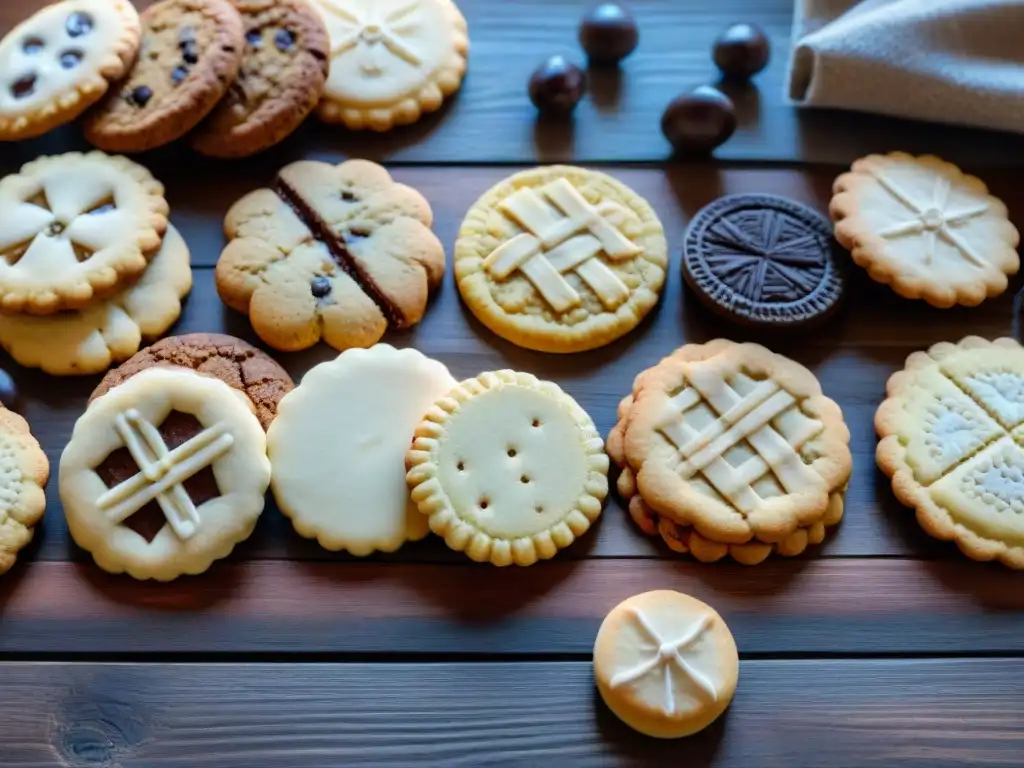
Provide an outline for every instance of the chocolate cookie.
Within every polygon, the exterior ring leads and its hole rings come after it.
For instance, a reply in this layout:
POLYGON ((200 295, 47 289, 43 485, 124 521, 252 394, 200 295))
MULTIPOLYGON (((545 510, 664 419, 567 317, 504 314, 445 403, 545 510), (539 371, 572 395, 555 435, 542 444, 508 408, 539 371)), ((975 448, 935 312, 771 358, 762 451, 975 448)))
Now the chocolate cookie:
POLYGON ((238 73, 244 49, 244 32, 241 18, 229 0, 162 0, 142 13, 143 35, 139 57, 129 77, 107 95, 87 117, 84 126, 86 138, 99 148, 113 152, 142 152, 174 141, 195 127, 219 102, 238 73))
POLYGON ((330 46, 326 28, 318 13, 304 0, 233 0, 244 22, 246 45, 241 70, 223 100, 190 138, 193 148, 205 155, 228 158, 252 155, 275 145, 293 132, 316 106, 323 92, 327 77, 330 46))
POLYGON ((720 314, 745 324, 778 328, 803 326, 826 318, 838 307, 844 292, 845 281, 835 254, 831 225, 827 219, 811 209, 788 199, 767 195, 732 195, 718 199, 698 212, 688 227, 685 239, 682 264, 684 278, 701 301, 720 314))
POLYGON ((196 333, 166 338, 139 352, 117 368, 108 373, 91 395, 90 403, 142 371, 154 366, 169 365, 186 368, 218 378, 248 396, 255 406, 257 415, 265 430, 274 419, 280 399, 295 387, 288 373, 270 357, 255 347, 240 339, 226 335, 210 333, 196 333))

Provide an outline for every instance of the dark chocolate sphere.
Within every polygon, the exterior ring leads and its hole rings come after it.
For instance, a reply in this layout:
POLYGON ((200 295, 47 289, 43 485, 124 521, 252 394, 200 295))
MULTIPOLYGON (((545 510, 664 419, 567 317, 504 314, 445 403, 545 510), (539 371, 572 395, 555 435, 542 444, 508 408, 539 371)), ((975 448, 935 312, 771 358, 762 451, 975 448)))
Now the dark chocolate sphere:
POLYGON ((634 16, 628 9, 617 3, 601 3, 588 12, 581 23, 579 31, 579 41, 591 62, 600 65, 615 65, 628 56, 636 49, 639 39, 638 27, 634 16))
POLYGON ((770 43, 763 31, 755 25, 742 23, 730 26, 716 39, 713 50, 714 62, 725 76, 736 79, 747 80, 765 69, 770 60, 770 43))
POLYGON ((5 371, 0 368, 0 404, 7 409, 14 409, 17 403, 18 397, 18 392, 17 387, 11 376, 5 371))
POLYGON ((706 154, 726 141, 735 131, 737 124, 736 111, 730 98, 715 88, 705 85, 674 99, 668 106, 662 116, 662 131, 677 152, 684 154, 706 154))
POLYGON ((568 115, 574 110, 586 91, 586 75, 582 69, 566 60, 562 55, 556 55, 548 59, 533 72, 529 82, 529 96, 534 105, 543 112, 558 115, 568 115))

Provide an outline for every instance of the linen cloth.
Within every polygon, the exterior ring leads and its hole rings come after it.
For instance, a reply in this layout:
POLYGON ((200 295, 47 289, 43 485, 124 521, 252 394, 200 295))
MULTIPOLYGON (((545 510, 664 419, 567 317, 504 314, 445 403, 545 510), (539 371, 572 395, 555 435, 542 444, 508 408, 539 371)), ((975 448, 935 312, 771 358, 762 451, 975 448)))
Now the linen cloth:
POLYGON ((788 82, 790 100, 801 106, 841 108, 923 120, 1024 132, 1024 0, 796 0, 792 50, 788 82))

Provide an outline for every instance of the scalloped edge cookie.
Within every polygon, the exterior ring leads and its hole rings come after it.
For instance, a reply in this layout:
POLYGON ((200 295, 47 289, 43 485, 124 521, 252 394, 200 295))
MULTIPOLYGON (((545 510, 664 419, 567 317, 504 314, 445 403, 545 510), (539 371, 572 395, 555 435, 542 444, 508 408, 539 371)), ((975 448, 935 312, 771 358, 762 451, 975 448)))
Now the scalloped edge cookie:
MULTIPOLYGON (((609 463, 602 440, 591 419, 576 401, 554 383, 540 380, 530 374, 501 369, 463 381, 429 410, 416 430, 412 446, 406 456, 407 481, 419 510, 430 517, 430 526, 453 550, 465 552, 474 561, 491 563, 498 566, 516 565, 528 566, 540 559, 549 559, 585 533, 600 515, 608 489, 607 475, 609 463), (449 490, 444 487, 440 454, 453 424, 466 417, 463 410, 468 403, 481 398, 498 396, 490 407, 501 410, 500 392, 512 388, 528 389, 550 401, 552 407, 561 410, 575 429, 585 476, 571 506, 558 510, 557 517, 543 526, 516 536, 492 536, 458 510, 449 490)), ((500 451, 492 458, 475 453, 471 461, 486 461, 489 468, 506 459, 505 451, 500 451)), ((531 427, 538 428, 544 425, 535 417, 531 427)), ((510 447, 507 457, 516 457, 516 451, 510 447)))
POLYGON ((19 551, 30 543, 34 534, 34 528, 43 517, 46 503, 44 490, 49 476, 49 461, 30 429, 28 422, 18 414, 0 407, 0 432, 4 433, 0 441, 0 472, 17 472, 18 478, 14 487, 4 487, 3 515, 0 519, 0 574, 6 573, 15 563, 19 551))

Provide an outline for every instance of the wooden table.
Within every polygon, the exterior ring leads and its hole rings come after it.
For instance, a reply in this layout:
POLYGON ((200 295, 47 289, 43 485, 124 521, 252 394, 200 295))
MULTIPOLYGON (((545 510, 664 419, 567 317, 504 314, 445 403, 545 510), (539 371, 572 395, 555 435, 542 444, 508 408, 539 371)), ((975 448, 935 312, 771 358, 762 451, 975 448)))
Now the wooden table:
MULTIPOLYGON (((57 461, 97 379, 55 379, 2 360, 26 396, 23 410, 54 464, 46 520, 17 568, 0 581, 0 765, 110 768, 309 768, 363 765, 672 765, 764 768, 1024 764, 1024 574, 965 560, 954 547, 927 539, 875 469, 872 418, 888 377, 912 351, 971 333, 991 338, 1013 332, 1011 295, 973 309, 935 310, 894 296, 855 272, 847 311, 822 331, 769 345, 813 368, 851 426, 855 466, 845 520, 827 543, 794 560, 775 558, 760 566, 702 565, 677 556, 636 531, 613 497, 597 528, 555 560, 520 570, 476 566, 433 539, 366 562, 332 554, 299 537, 271 504, 253 537, 205 575, 162 585, 106 575, 70 542, 55 486, 57 461), (739 690, 727 716, 696 738, 666 743, 640 737, 618 722, 597 699, 589 656, 600 620, 620 599, 655 587, 683 590, 715 605, 734 630, 742 658, 739 690)), ((846 114, 797 114, 782 97, 793 0, 637 0, 644 42, 619 75, 599 75, 573 126, 536 122, 524 90, 529 71, 545 54, 579 56, 574 34, 583 3, 576 0, 460 0, 474 39, 469 76, 460 96, 439 115, 383 137, 352 135, 311 122, 285 145, 258 158, 232 164, 201 161, 176 147, 142 159, 167 185, 172 217, 192 247, 196 284, 175 332, 223 331, 256 341, 246 319, 221 306, 211 273, 223 243, 220 220, 230 203, 292 159, 361 156, 387 161, 397 178, 420 189, 434 205, 437 232, 450 251, 462 216, 479 194, 518 166, 557 160, 604 166, 646 197, 664 220, 674 265, 661 306, 635 333, 597 352, 558 358, 516 348, 487 333, 463 308, 450 278, 421 326, 386 339, 442 359, 458 377, 509 366, 556 380, 581 402, 605 433, 634 375, 683 343, 746 335, 710 319, 683 290, 677 261, 684 226, 698 208, 726 192, 759 191, 791 196, 824 211, 833 177, 858 154, 880 150, 936 151, 981 173, 1024 224, 1024 195, 1014 168, 1024 164, 1024 140, 1018 137, 846 114), (742 127, 711 164, 668 165, 658 123, 662 106, 681 89, 715 78, 708 51, 715 33, 735 19, 762 24, 776 45, 772 66, 751 88, 735 91, 742 127)), ((0 171, 6 174, 37 155, 85 147, 75 128, 0 150, 0 171)), ((296 377, 336 353, 324 345, 303 354, 277 355, 296 377)), ((43 0, 0 2, 0 29, 7 29, 43 0)))

